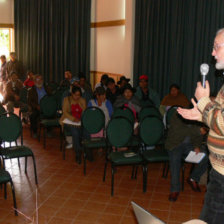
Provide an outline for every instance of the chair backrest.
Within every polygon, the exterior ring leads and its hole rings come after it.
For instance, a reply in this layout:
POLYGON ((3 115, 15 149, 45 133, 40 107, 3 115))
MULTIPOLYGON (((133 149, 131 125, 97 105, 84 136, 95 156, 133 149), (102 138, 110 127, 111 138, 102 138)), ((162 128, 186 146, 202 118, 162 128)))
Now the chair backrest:
POLYGON ((57 90, 59 87, 59 86, 56 82, 52 81, 46 84, 46 85, 50 90, 53 95, 57 90))
POLYGON ((156 107, 152 106, 149 106, 142 108, 139 114, 139 119, 140 123, 146 116, 155 116, 161 119, 162 117, 159 111, 156 107))
POLYGON ((122 108, 116 108, 113 113, 112 118, 121 117, 123 117, 127 119, 128 119, 133 125, 135 121, 135 118, 133 113, 131 109, 126 107, 125 108, 121 107, 122 108))
POLYGON ((57 111, 57 102, 54 96, 45 95, 40 101, 41 116, 44 118, 55 118, 57 111))
POLYGON ((123 117, 115 117, 110 120, 106 129, 107 139, 112 146, 119 147, 123 147, 127 145, 131 139, 133 135, 133 125, 127 118, 123 117))
POLYGON ((63 97, 64 90, 62 89, 58 89, 53 96, 55 97, 57 104, 57 109, 60 110, 62 109, 63 97))
POLYGON ((0 139, 5 142, 11 142, 16 141, 18 137, 22 134, 22 125, 21 120, 17 115, 10 113, 6 113, 8 114, 1 115, 0 118, 0 139))
POLYGON ((140 125, 139 132, 140 137, 144 144, 148 145, 149 146, 153 146, 157 144, 161 139, 163 137, 164 131, 164 125, 162 119, 159 118, 155 116, 147 116, 141 121, 140 125))
POLYGON ((5 112, 6 114, 6 111, 2 104, 0 104, 0 115, 4 114, 5 112))
POLYGON ((170 122, 172 117, 176 111, 178 106, 173 106, 169 108, 165 114, 165 122, 166 128, 169 128, 170 122))
POLYGON ((81 120, 82 126, 89 134, 95 134, 102 130, 105 126, 105 116, 103 112, 100 108, 94 107, 88 107, 82 114, 81 120))

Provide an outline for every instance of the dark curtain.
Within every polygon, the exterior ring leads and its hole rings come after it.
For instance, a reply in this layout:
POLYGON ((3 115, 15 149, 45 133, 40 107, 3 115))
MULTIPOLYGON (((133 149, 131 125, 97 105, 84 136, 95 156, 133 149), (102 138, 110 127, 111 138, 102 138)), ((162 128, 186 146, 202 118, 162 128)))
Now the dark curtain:
POLYGON ((211 88, 211 92, 215 92, 219 89, 222 82, 222 73, 220 76, 220 71, 215 71, 214 60, 211 55, 215 34, 218 29, 224 27, 224 0, 136 0, 135 35, 134 64, 134 84, 138 86, 138 77, 143 74, 149 75, 150 86, 156 90, 160 95, 161 99, 169 92, 169 86, 173 83, 180 85, 181 89, 188 97, 192 97, 196 86, 196 82, 200 80, 200 64, 205 63, 209 63, 210 69, 207 79, 210 81, 211 88))
POLYGON ((89 79, 90 55, 90 26, 91 0, 15 0, 14 6, 15 34, 15 48, 19 60, 23 62, 26 68, 44 76, 45 81, 54 81, 58 82, 63 79, 64 73, 66 70, 70 70, 74 76, 83 71, 89 79))

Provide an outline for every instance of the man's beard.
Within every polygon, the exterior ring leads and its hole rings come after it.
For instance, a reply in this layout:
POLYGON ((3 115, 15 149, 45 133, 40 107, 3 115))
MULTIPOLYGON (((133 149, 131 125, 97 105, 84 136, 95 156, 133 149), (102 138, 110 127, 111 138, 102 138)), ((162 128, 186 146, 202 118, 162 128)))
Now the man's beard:
POLYGON ((220 70, 224 69, 224 62, 217 62, 215 65, 216 69, 219 70, 220 70))

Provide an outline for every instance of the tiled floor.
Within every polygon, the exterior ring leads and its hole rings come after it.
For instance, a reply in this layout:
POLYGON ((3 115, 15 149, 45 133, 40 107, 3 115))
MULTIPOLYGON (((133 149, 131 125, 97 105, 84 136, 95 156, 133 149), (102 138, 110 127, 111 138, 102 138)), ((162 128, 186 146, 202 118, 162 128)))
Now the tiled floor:
MULTIPOLYGON (((101 224, 106 223, 133 224, 137 224, 130 203, 132 200, 150 211, 161 219, 170 224, 175 224, 195 218, 198 218, 203 202, 205 187, 202 185, 202 193, 194 193, 186 183, 184 192, 181 192, 178 201, 173 203, 168 201, 170 178, 166 179, 161 177, 162 171, 162 164, 150 164, 148 175, 148 189, 147 193, 142 193, 142 174, 140 170, 139 171, 137 180, 131 180, 131 167, 126 167, 118 168, 115 177, 115 190, 113 198, 110 195, 110 185, 111 181, 110 168, 108 170, 106 182, 102 181, 104 162, 104 156, 97 153, 94 156, 95 161, 91 163, 87 162, 87 175, 83 176, 83 165, 77 165, 75 162, 74 152, 71 150, 67 150, 65 160, 62 159, 62 154, 60 151, 59 133, 55 132, 55 137, 47 140, 47 148, 43 149, 42 138, 40 142, 31 138, 28 127, 24 127, 24 144, 32 148, 36 158, 39 184, 36 187, 33 174, 32 159, 28 160, 28 175, 24 175, 24 162, 21 158, 21 171, 18 167, 17 160, 7 161, 7 169, 12 176, 15 186, 18 210, 24 214, 32 220, 37 217, 40 224, 63 224, 72 223, 83 224, 96 223, 101 224), (35 211, 36 203, 38 208, 35 211)), ((14 216, 12 205, 11 187, 8 184, 8 197, 6 201, 3 196, 3 189, 0 189, 0 222, 5 224, 10 223, 14 224, 19 223, 38 223, 32 222, 20 214, 18 217, 14 216)))

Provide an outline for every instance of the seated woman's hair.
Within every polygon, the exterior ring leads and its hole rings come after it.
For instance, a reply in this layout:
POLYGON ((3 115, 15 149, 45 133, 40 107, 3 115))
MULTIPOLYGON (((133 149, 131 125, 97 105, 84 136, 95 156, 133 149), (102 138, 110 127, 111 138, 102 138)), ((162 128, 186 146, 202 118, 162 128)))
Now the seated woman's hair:
POLYGON ((82 96, 82 92, 80 87, 76 86, 72 86, 71 94, 72 92, 73 94, 77 92, 78 91, 79 91, 81 96, 82 96))
POLYGON ((176 89, 180 90, 180 88, 177 84, 173 83, 175 84, 171 84, 169 88, 169 92, 170 92, 172 88, 176 88, 176 89))
POLYGON ((96 97, 96 95, 102 95, 106 94, 106 89, 105 91, 104 87, 97 87, 94 92, 94 97, 96 97))

